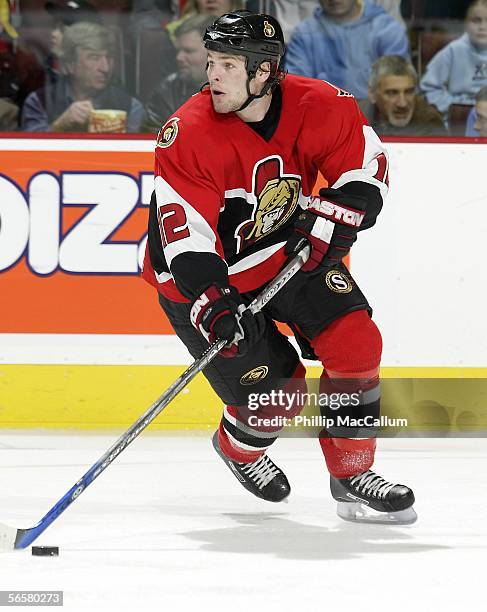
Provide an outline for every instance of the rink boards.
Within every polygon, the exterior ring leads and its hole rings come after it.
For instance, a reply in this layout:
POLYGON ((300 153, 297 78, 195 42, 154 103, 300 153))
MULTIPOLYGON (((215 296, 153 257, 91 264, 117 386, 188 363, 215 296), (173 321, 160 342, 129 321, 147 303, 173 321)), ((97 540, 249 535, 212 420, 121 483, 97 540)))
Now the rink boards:
MULTIPOLYGON (((1 408, 0 413, 0 429, 38 428, 67 429, 113 429, 124 428, 136 421, 152 403, 182 372, 183 366, 97 366, 63 365, 0 365, 1 408)), ((201 374, 166 409, 150 427, 157 430, 198 430, 215 429, 220 419, 223 405, 201 374)), ((487 420, 487 410, 484 396, 482 405, 474 398, 463 401, 457 397, 456 405, 446 407, 448 430, 483 431, 487 420), (472 423, 472 409, 476 417, 472 423), (459 425, 460 421, 468 428, 459 425)), ((453 378, 458 377, 487 378, 487 369, 443 368, 420 369, 410 368, 382 368, 382 376, 398 378, 453 378)), ((315 379, 319 377, 320 369, 315 366, 307 369, 307 375, 315 379)), ((412 417, 407 409, 401 412, 401 417, 412 417)), ((418 428, 424 430, 426 426, 418 428)))
MULTIPOLYGON (((0 428, 42 427, 57 428, 112 428, 130 424, 181 372, 189 361, 160 311, 153 290, 137 277, 145 242, 145 228, 152 183, 152 140, 125 140, 3 139, 0 143, 0 216, 3 230, 0 234, 0 428)), ((374 316, 384 336, 384 376, 484 376, 486 372, 485 253, 487 186, 484 178, 487 143, 469 142, 396 142, 387 144, 391 155, 391 195, 376 227, 361 235, 352 252, 351 271, 374 307, 374 316)), ((201 376, 161 415, 154 426, 162 429, 213 428, 218 420, 222 405, 201 376)))

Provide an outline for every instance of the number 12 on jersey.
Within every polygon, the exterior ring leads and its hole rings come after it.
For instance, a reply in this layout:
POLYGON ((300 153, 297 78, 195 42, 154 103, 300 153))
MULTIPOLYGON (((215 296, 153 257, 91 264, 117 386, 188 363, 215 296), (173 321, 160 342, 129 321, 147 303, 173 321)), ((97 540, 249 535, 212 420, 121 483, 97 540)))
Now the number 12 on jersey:
POLYGON ((159 205, 157 212, 161 238, 163 247, 165 247, 169 244, 176 241, 191 236, 187 224, 187 218, 184 209, 180 204, 174 203, 159 205))

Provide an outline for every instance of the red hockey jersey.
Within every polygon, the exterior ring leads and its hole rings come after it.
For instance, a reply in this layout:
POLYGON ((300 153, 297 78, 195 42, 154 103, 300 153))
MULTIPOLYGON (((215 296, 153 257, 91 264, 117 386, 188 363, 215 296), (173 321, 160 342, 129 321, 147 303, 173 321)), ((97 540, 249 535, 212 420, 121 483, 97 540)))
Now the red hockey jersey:
POLYGON ((366 121, 352 96, 327 82, 287 74, 281 85, 282 105, 278 126, 268 142, 234 113, 216 114, 208 90, 195 95, 177 111, 159 131, 155 153, 155 196, 151 204, 153 225, 157 224, 157 238, 149 240, 144 264, 143 277, 157 288, 162 295, 176 301, 186 301, 171 273, 171 264, 178 255, 191 252, 216 255, 228 265, 229 282, 243 293, 257 288, 273 278, 286 261, 284 246, 300 208, 306 208, 319 170, 332 188, 339 188, 348 183, 360 181, 377 187, 382 198, 387 194, 387 155, 380 140, 366 121))

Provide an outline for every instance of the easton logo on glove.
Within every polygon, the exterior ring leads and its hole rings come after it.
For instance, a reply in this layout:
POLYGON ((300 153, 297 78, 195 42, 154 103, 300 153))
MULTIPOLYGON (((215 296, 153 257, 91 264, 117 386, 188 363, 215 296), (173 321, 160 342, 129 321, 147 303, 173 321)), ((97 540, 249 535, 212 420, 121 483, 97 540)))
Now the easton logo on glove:
POLYGON ((343 193, 336 189, 321 189, 319 197, 311 197, 309 207, 297 216, 294 226, 294 232, 287 241, 285 248, 285 254, 291 254, 300 246, 304 237, 311 247, 310 257, 301 269, 305 273, 310 273, 314 274, 324 269, 337 265, 348 253, 356 238, 358 230, 365 216, 366 204, 365 198, 359 196, 343 193))
POLYGON ((312 197, 308 208, 319 213, 333 221, 337 221, 353 227, 360 227, 365 215, 363 212, 346 207, 340 206, 340 205, 330 201, 324 200, 318 197, 312 197))

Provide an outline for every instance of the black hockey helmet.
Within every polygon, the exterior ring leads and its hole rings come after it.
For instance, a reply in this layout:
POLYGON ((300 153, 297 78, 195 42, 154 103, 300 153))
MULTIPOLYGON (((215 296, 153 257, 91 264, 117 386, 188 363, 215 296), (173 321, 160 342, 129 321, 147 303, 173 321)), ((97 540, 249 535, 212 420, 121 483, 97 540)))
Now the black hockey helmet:
POLYGON ((254 13, 246 9, 227 13, 216 19, 212 25, 208 27, 203 38, 205 46, 208 50, 244 56, 246 60, 246 68, 248 76, 247 86, 249 97, 243 108, 256 98, 261 97, 274 88, 282 77, 281 60, 284 54, 285 46, 282 29, 278 21, 270 15, 254 13), (270 76, 261 94, 257 96, 250 94, 249 85, 250 80, 255 77, 257 71, 263 62, 270 62, 270 76))

